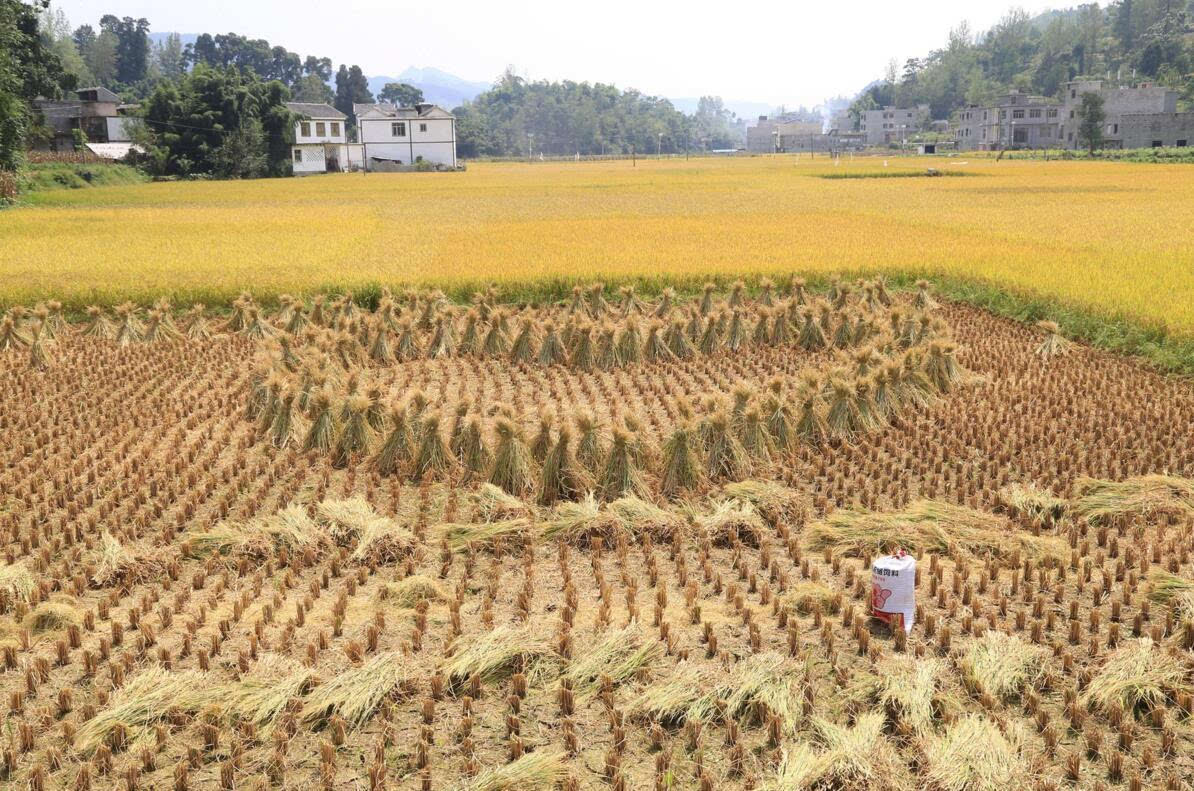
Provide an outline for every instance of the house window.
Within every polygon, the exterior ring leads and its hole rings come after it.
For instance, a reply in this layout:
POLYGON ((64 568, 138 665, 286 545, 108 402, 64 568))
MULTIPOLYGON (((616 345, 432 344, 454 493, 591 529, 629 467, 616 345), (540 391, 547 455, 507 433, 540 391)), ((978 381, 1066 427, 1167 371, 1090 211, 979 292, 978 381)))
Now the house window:
POLYGON ((1076 89, 1071 89, 1070 95, 1071 99, 1077 98, 1076 97, 1076 89))
POLYGON ((1188 140, 1184 139, 1180 139, 1176 141, 1176 147, 1187 147, 1188 140))
POLYGON ((1118 125, 1117 123, 1112 125, 1113 129, 1112 134, 1118 134, 1118 125))
POLYGON ((1039 109, 1033 109, 1029 111, 1029 118, 1041 118, 1043 112, 1039 109))
POLYGON ((426 123, 420 123, 419 126, 419 131, 424 133, 427 131, 427 127, 426 123))
POLYGON ((301 136, 306 137, 310 137, 310 123, 305 121, 300 123, 300 132, 301 136))
POLYGON ((1017 110, 1013 110, 1013 119, 1023 119, 1025 116, 1024 110, 1019 109, 1017 110))
POLYGON ((1056 118, 1058 114, 1057 109, 1049 109, 1047 113, 1047 118, 1056 118))
POLYGON ((391 132, 393 137, 401 137, 406 135, 406 126, 405 122, 393 122, 391 125, 391 132))
POLYGON ((1014 130, 1013 135, 1013 143, 1028 143, 1028 130, 1023 128, 1014 130))
POLYGON ((321 137, 326 136, 326 124, 323 122, 316 122, 316 136, 321 137))
POLYGON ((1158 148, 1163 147, 1163 141, 1161 140, 1153 140, 1152 143, 1152 147, 1154 148, 1158 148))
POLYGON ((293 156, 294 162, 298 163, 302 161, 302 153, 301 149, 295 148, 293 151, 293 156))
POLYGON ((331 136, 340 136, 340 126, 339 122, 331 122, 330 126, 331 136))

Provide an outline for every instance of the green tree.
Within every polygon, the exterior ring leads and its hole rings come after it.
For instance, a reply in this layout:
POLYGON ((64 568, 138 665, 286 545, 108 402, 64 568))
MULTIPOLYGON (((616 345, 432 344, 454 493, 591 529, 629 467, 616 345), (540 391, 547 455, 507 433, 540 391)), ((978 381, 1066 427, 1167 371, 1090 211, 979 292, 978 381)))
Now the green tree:
POLYGON ((40 0, 31 5, 17 0, 0 0, 0 169, 13 170, 19 165, 25 144, 36 122, 31 112, 31 103, 36 97, 59 98, 65 90, 77 88, 76 77, 64 72, 58 57, 47 45, 39 26, 39 13, 49 4, 40 0))
POLYGON ((97 35, 84 56, 84 60, 98 84, 108 86, 115 83, 117 76, 117 40, 115 34, 105 29, 97 35))
POLYGON ((126 85, 131 85, 145 79, 148 70, 150 46, 148 37, 149 23, 145 18, 135 19, 131 17, 116 18, 113 14, 103 15, 100 22, 101 29, 112 34, 116 39, 116 80, 126 85))
POLYGON ((1084 92, 1081 97, 1081 103, 1078 109, 1079 127, 1079 139, 1088 147, 1088 151, 1093 155, 1096 150, 1102 146, 1104 138, 1103 127, 1106 119, 1103 96, 1095 92, 1084 92))
POLYGON ((156 48, 155 59, 158 69, 162 77, 166 79, 178 79, 186 70, 180 34, 171 32, 156 48))
POLYGON ((305 74, 293 88, 294 101, 316 103, 329 103, 333 101, 334 95, 327 83, 316 74, 305 74))
POLYGON ((228 132, 219 146, 213 153, 211 158, 212 170, 215 175, 229 179, 258 178, 266 175, 268 162, 264 131, 260 120, 250 116, 242 121, 239 127, 228 132))
POLYGON ((395 104, 399 106, 409 107, 424 102, 423 92, 417 87, 404 83, 386 83, 377 96, 377 100, 395 104))
POLYGON ((294 117, 284 108, 289 96, 289 90, 278 81, 264 82, 251 72, 243 72, 233 67, 214 68, 201 63, 179 80, 162 82, 144 104, 143 116, 150 133, 151 159, 163 173, 175 175, 208 174, 236 177, 251 177, 268 174, 281 175, 287 171, 294 117))

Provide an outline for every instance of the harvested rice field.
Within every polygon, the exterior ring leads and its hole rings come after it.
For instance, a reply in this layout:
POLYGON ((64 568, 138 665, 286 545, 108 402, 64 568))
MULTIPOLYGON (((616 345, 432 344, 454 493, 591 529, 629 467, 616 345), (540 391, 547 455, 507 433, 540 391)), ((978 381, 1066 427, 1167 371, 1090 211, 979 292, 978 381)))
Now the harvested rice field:
POLYGON ((265 306, 242 294, 229 316, 126 303, 69 323, 56 302, 10 310, 0 321, 0 702, 4 709, 0 783, 31 789, 939 789, 1194 788, 1194 384, 1064 339, 1052 324, 1024 325, 936 297, 929 284, 899 292, 878 281, 838 282, 816 293, 795 279, 648 299, 595 284, 556 304, 515 304, 494 288, 455 305, 436 292, 387 293, 372 307, 338 294, 265 306), (917 558, 916 619, 909 633, 870 618, 872 560, 900 548, 917 558))

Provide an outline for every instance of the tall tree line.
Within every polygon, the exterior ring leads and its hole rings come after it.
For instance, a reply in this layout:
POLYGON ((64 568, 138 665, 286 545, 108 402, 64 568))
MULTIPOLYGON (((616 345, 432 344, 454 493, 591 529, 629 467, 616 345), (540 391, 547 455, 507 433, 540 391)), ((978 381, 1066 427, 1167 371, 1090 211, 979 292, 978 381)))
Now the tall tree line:
POLYGON ((696 116, 690 117, 675 109, 668 100, 600 83, 528 81, 508 70, 498 79, 493 88, 453 111, 457 117, 458 153, 463 157, 487 156, 566 155, 675 153, 690 148, 733 146, 732 116, 717 97, 702 97, 696 116))

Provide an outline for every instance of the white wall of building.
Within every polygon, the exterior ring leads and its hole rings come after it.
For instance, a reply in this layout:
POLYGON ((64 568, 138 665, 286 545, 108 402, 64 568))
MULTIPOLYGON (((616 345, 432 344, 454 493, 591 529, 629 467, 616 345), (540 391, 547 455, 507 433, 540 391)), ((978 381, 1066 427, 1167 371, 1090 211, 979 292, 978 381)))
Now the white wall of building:
POLYGON ((359 144, 307 144, 292 146, 292 157, 293 173, 301 175, 327 172, 329 159, 333 158, 340 171, 360 170, 364 167, 363 147, 359 144))
POLYGON ((399 161, 406 166, 421 160, 426 162, 452 167, 456 167, 455 132, 455 120, 450 118, 375 118, 363 117, 358 120, 365 159, 378 158, 399 161))

